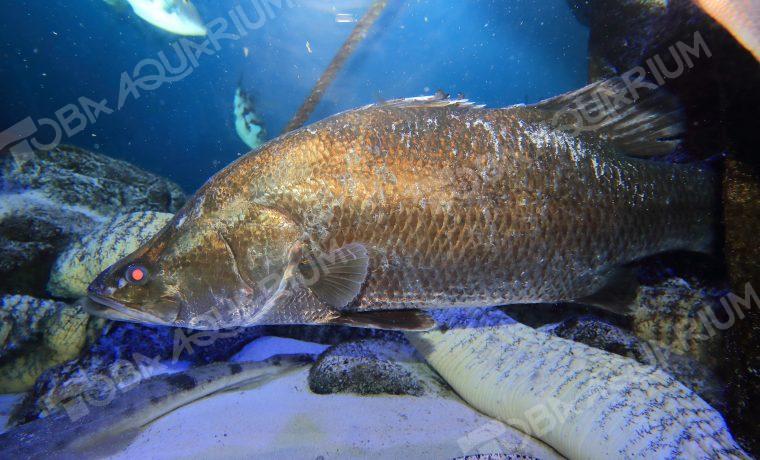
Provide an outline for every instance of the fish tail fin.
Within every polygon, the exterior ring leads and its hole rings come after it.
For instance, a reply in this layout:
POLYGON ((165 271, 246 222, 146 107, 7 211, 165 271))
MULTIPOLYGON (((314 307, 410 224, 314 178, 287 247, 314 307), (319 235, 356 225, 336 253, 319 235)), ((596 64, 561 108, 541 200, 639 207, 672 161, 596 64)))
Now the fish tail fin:
POLYGON ((598 81, 574 91, 545 100, 530 106, 544 113, 544 117, 549 120, 554 128, 577 135, 596 137, 610 143, 616 151, 635 157, 648 157, 664 155, 672 152, 680 142, 685 131, 684 112, 678 100, 666 90, 644 80, 631 81, 627 76, 598 81))
MULTIPOLYGON (((686 131, 685 113, 678 99, 663 88, 642 79, 632 81, 628 75, 599 81, 574 91, 540 102, 528 108, 535 110, 539 119, 549 122, 553 128, 584 139, 600 141, 616 153, 646 158, 671 154, 679 146, 686 131)), ((717 254, 716 236, 719 232, 718 216, 720 212, 718 199, 719 177, 710 161, 697 164, 678 164, 661 176, 661 183, 669 192, 672 214, 669 218, 681 233, 674 233, 667 243, 673 248, 711 254, 717 254)))
POLYGON ((721 202, 720 198, 721 176, 714 166, 704 162, 687 164, 665 164, 673 167, 672 175, 662 179, 668 184, 669 194, 669 224, 675 231, 671 235, 677 242, 671 240, 672 246, 668 250, 682 250, 700 253, 712 256, 719 256, 721 251, 721 202))

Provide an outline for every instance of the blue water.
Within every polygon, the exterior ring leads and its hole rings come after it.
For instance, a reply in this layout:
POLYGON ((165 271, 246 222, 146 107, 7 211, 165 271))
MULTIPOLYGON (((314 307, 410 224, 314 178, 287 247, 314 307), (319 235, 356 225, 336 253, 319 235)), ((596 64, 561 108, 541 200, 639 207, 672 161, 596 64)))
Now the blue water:
MULTIPOLYGON (((440 89, 494 107, 535 101, 582 86, 587 80, 587 30, 576 21, 564 0, 518 0, 506 2, 478 0, 392 0, 382 17, 342 71, 312 116, 312 122, 343 110, 384 99, 431 94, 440 89)), ((258 111, 271 135, 278 134, 302 102, 355 24, 335 22, 337 13, 347 13, 359 18, 370 4, 370 0, 339 1, 301 0, 280 6, 273 5, 262 26, 237 40, 221 40, 221 48, 212 55, 201 55, 190 76, 141 93, 139 99, 128 97, 121 109, 101 116, 64 142, 103 152, 171 178, 191 193, 216 171, 249 149, 235 134, 232 101, 239 77, 256 99, 258 111)), ((96 101, 106 99, 111 110, 117 107, 122 72, 131 73, 137 63, 162 51, 173 57, 171 45, 178 37, 158 30, 126 10, 120 11, 99 0, 29 1, 5 2, 0 33, 0 101, 0 130, 30 116, 33 120, 54 116, 56 111, 83 96, 96 101)), ((239 4, 253 20, 259 19, 256 5, 249 0, 194 0, 205 22, 228 17, 229 10, 239 4)), ((49 140, 53 134, 43 129, 37 135, 42 143, 49 140)))

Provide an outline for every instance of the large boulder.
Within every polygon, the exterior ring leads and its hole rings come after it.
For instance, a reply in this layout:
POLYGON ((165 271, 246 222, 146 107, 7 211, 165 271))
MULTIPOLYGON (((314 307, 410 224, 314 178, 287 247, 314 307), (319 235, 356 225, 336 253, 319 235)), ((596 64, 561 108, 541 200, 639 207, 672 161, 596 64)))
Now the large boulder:
POLYGON ((677 354, 691 357, 711 369, 716 369, 719 363, 720 353, 723 348, 723 331, 711 325, 711 320, 717 322, 721 315, 719 297, 724 291, 699 282, 690 282, 678 277, 673 277, 653 285, 646 285, 639 288, 636 299, 631 328, 634 334, 640 339, 652 342, 677 354))
POLYGON ((36 151, 20 160, 12 155, 4 155, 0 161, 0 170, 7 189, 16 190, 34 190, 40 196, 63 205, 82 208, 103 216, 145 210, 175 212, 181 207, 185 199, 181 188, 173 182, 126 162, 101 154, 70 146, 63 145, 48 151, 36 151))
POLYGON ((100 222, 101 217, 75 208, 69 208, 41 197, 33 192, 0 195, 0 292, 28 294, 40 297, 46 297, 45 287, 51 268, 58 254, 72 241, 76 240, 100 222))
POLYGON ((98 225, 117 214, 139 211, 175 212, 184 203, 184 194, 176 184, 128 163, 100 154, 68 146, 60 146, 48 151, 35 151, 32 155, 16 156, 4 153, 0 157, 0 292, 45 297, 45 288, 51 268, 58 255, 71 243, 80 239, 98 225))

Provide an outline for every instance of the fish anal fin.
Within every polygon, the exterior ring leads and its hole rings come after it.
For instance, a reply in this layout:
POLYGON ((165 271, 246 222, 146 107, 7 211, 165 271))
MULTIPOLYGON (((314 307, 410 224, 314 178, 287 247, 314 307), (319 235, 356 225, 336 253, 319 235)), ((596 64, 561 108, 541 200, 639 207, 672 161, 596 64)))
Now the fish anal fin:
POLYGON ((593 306, 619 315, 630 316, 633 312, 634 302, 636 298, 639 283, 634 270, 627 268, 619 268, 613 270, 606 275, 606 281, 602 288, 593 294, 582 298, 576 299, 575 303, 583 304, 593 306))
POLYGON ((351 326, 352 327, 371 328, 391 330, 412 331, 424 331, 432 329, 436 324, 433 318, 429 314, 419 310, 388 310, 386 311, 352 312, 339 312, 338 315, 330 319, 328 324, 351 326))
POLYGON ((369 258, 366 248, 361 243, 351 243, 330 252, 322 257, 313 258, 299 265, 299 269, 307 281, 306 285, 321 302, 333 308, 340 309, 352 302, 359 294, 368 272, 369 258))
POLYGON ((574 91, 548 99, 529 106, 542 112, 553 128, 576 135, 581 134, 599 138, 610 143, 613 149, 627 155, 638 157, 648 157, 668 154, 672 152, 678 144, 685 131, 684 112, 678 100, 666 90, 646 81, 628 81, 620 76, 596 82, 574 91))

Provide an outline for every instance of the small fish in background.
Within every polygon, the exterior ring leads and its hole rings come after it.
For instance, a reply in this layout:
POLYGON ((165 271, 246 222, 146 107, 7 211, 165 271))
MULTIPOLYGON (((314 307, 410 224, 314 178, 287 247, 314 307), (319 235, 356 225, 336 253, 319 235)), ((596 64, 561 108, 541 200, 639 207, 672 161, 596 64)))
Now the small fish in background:
POLYGON ((760 62, 760 0, 695 0, 695 3, 733 35, 745 48, 751 52, 756 59, 760 62))
POLYGON ((263 120, 256 114, 253 99, 239 84, 235 92, 234 103, 235 127, 237 133, 243 142, 247 144, 250 148, 255 149, 264 143, 266 136, 266 131, 263 126, 263 120))
POLYGON ((161 29, 175 34, 187 36, 205 36, 207 31, 195 6, 188 0, 103 0, 110 5, 117 7, 126 4, 130 5, 136 15, 151 24, 161 29))

